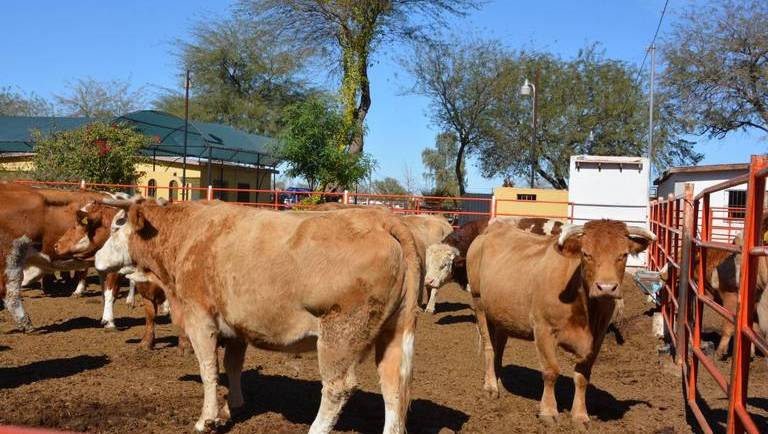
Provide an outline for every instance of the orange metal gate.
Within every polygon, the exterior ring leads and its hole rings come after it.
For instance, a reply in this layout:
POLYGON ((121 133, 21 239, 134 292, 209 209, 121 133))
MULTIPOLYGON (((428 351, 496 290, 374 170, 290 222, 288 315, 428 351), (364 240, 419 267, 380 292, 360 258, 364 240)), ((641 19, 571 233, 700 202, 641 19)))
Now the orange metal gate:
MULTIPOLYGON (((757 275, 760 256, 768 256, 768 247, 763 246, 763 208, 768 167, 768 157, 752 156, 749 174, 729 180, 704 190, 694 197, 692 184, 687 184, 683 194, 651 202, 650 217, 651 228, 659 239, 651 248, 649 267, 653 270, 660 270, 667 264, 667 276, 662 295, 662 313, 677 362, 681 367, 684 380, 684 395, 687 405, 704 432, 712 433, 712 426, 701 410, 697 382, 702 367, 715 381, 729 401, 727 424, 727 433, 760 433, 747 408, 747 396, 750 364, 750 348, 752 344, 768 355, 768 343, 752 328, 754 309, 758 294, 757 275), (738 307, 735 313, 717 302, 705 291, 707 249, 718 249, 741 255, 738 307), (730 373, 721 372, 702 348, 702 322, 705 307, 735 325, 733 353, 730 373), (714 223, 718 218, 710 204, 710 194, 747 182, 747 209, 727 214, 727 235, 713 236, 713 232, 723 228, 714 223), (740 230, 733 230, 734 224, 743 213, 743 233, 741 246, 732 243, 734 237, 740 230)), ((767 259, 763 265, 768 266, 767 259)))

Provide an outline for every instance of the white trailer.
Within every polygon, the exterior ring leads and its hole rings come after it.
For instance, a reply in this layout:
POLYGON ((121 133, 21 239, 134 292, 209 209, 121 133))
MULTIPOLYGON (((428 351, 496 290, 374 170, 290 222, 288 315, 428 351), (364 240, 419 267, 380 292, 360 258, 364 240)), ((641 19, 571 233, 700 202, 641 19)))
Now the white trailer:
MULTIPOLYGON (((631 225, 648 227, 649 171, 648 159, 643 157, 599 156, 580 155, 570 157, 569 188, 569 201, 572 207, 572 215, 574 223, 583 223, 590 220, 605 219, 619 220, 631 225)), ((646 266, 647 256, 645 251, 636 257, 629 257, 628 266, 646 266)))

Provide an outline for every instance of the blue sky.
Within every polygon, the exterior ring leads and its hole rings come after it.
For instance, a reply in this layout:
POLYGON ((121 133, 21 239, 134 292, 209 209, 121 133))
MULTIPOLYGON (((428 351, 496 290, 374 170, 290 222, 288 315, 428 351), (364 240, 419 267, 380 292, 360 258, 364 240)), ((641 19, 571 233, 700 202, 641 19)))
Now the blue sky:
MULTIPOLYGON (((0 51, 5 56, 0 72, 0 86, 8 86, 47 97, 63 92, 68 81, 89 77, 99 80, 124 79, 153 91, 163 88, 175 88, 179 85, 177 60, 174 54, 173 41, 186 36, 195 21, 226 15, 231 3, 196 0, 115 2, 89 0, 73 2, 27 0, 23 2, 4 2, 0 8, 3 25, 0 29, 0 51)), ((451 20, 449 34, 497 38, 511 48, 536 48, 570 57, 587 44, 600 41, 609 57, 639 64, 655 28, 665 0, 542 0, 535 2, 497 0, 487 2, 481 9, 464 18, 451 20)), ((379 163, 374 177, 392 176, 402 180, 407 166, 418 182, 422 182, 421 149, 433 144, 438 129, 430 123, 427 99, 404 92, 413 83, 396 62, 401 50, 395 46, 378 51, 371 73, 373 105, 369 115, 366 148, 379 163)), ((698 139, 697 149, 706 155, 704 163, 746 162, 750 154, 765 152, 768 147, 766 139, 757 135, 737 134, 725 140, 698 139)), ((486 192, 499 183, 496 179, 484 180, 470 163, 468 191, 486 192)), ((661 34, 670 29, 676 13, 689 4, 688 0, 671 0, 661 34)))

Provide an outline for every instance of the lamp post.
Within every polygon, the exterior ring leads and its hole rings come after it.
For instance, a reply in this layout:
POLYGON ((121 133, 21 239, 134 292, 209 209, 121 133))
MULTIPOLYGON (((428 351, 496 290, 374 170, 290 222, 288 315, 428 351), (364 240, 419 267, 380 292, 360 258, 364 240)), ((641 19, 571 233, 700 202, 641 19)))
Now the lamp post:
MULTIPOLYGON (((532 134, 530 156, 530 175, 529 184, 532 189, 535 184, 535 173, 534 169, 535 165, 535 156, 537 116, 537 100, 536 87, 534 83, 532 83, 526 78, 524 83, 520 89, 520 95, 525 96, 532 95, 532 134)), ((535 81, 538 81, 538 71, 537 69, 535 81)))

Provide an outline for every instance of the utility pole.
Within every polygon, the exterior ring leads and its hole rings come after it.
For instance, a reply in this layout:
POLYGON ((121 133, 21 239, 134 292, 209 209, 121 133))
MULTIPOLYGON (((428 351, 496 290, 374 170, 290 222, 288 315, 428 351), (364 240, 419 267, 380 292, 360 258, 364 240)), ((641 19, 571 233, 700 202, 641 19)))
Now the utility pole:
POLYGON ((654 116, 654 93, 655 71, 655 55, 656 47, 654 41, 649 48, 651 60, 650 73, 649 96, 649 125, 648 144, 649 174, 652 180, 653 174, 653 169, 654 145, 653 138, 654 116))
POLYGON ((185 97, 184 120, 183 152, 182 182, 182 200, 188 200, 186 175, 187 159, 188 131, 189 114, 188 112, 189 106, 189 98, 190 76, 190 72, 187 68, 186 72, 185 83, 185 97))

